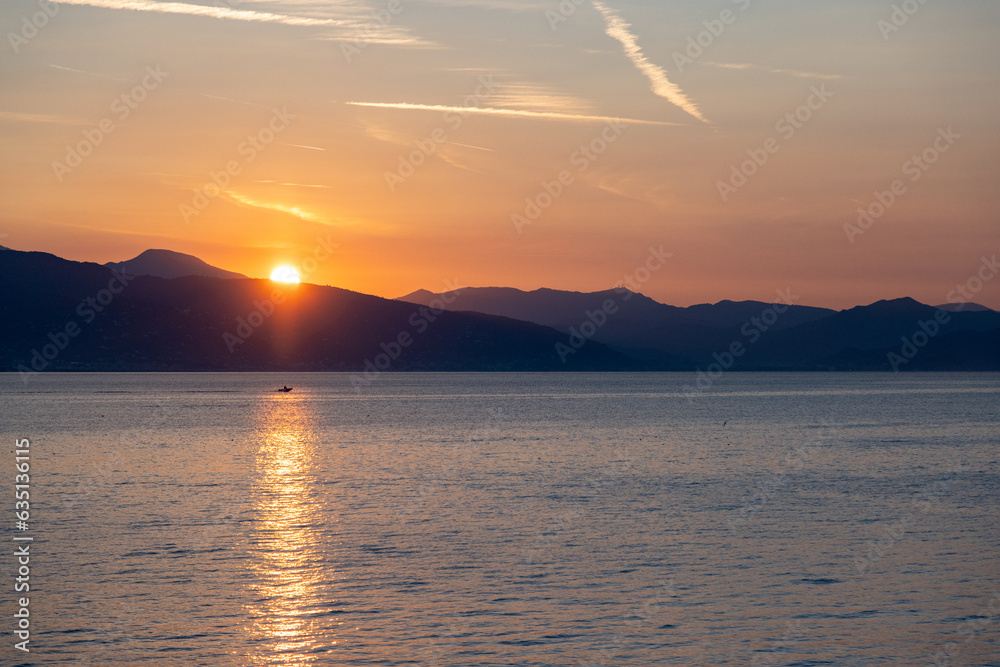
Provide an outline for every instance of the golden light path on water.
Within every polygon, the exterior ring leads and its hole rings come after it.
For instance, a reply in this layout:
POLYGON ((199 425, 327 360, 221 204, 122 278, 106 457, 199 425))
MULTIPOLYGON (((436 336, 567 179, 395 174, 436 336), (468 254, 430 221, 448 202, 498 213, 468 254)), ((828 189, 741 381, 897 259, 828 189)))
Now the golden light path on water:
MULTIPOLYGON (((327 579, 333 575, 324 571, 319 495, 314 470, 316 462, 316 434, 312 429, 307 399, 293 394, 275 393, 263 399, 257 416, 259 432, 263 434, 256 452, 256 473, 252 493, 254 521, 248 535, 251 601, 245 610, 249 649, 241 656, 253 665, 274 664, 297 666, 315 664, 331 646, 321 646, 322 629, 318 616, 323 616, 330 600, 321 599, 321 591, 330 589, 327 579)), ((330 618, 324 618, 321 625, 329 632, 330 618)))

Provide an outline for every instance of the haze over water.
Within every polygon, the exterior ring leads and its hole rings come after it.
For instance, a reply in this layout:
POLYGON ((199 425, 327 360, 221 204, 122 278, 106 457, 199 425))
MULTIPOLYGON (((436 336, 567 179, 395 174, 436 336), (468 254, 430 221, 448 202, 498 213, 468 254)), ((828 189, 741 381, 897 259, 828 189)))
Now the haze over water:
MULTIPOLYGON (((0 413, 7 442, 30 437, 32 453, 32 652, 28 664, 329 665, 930 665, 1000 665, 998 463, 1000 374, 729 374, 692 401, 681 392, 691 374, 381 374, 358 396, 345 374, 42 374, 24 386, 16 374, 0 374, 0 413), (296 387, 290 395, 273 391, 284 383, 296 387)), ((3 576, 9 582, 16 566, 5 556, 3 576)), ((10 618, 14 601, 7 595, 0 612, 10 618)))

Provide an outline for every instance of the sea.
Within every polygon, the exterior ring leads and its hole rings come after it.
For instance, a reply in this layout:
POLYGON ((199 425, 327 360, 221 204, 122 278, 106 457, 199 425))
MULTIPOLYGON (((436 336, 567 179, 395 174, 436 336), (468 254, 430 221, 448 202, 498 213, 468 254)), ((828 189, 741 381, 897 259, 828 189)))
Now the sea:
POLYGON ((692 374, 277 374, 68 373, 0 376, 5 546, 0 552, 0 664, 7 665, 760 665, 1000 665, 1000 374, 725 374, 699 382, 692 374), (28 439, 30 508, 22 525, 15 513, 16 457, 28 439), (15 593, 19 576, 31 589, 15 593))

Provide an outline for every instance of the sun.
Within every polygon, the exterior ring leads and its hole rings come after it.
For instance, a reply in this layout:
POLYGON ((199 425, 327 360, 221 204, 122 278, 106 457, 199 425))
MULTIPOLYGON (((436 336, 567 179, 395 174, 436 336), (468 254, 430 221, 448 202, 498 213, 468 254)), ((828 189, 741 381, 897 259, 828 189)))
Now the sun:
POLYGON ((300 283, 300 277, 297 270, 293 267, 288 265, 282 265, 275 268, 270 275, 270 279, 273 281, 287 283, 300 283))

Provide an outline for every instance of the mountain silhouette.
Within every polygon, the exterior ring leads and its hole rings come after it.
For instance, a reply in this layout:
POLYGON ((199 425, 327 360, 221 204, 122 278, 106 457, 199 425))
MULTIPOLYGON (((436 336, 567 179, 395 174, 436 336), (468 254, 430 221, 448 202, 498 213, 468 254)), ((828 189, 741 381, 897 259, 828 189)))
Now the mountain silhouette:
MULTIPOLYGON (((643 295, 624 289, 618 289, 587 293, 542 289, 527 292, 510 288, 464 288, 447 308, 482 312, 527 320, 568 332, 578 329, 594 319, 611 301, 615 310, 595 332, 591 339, 617 348, 640 360, 666 369, 685 368, 711 357, 711 351, 728 348, 741 325, 768 310, 772 305, 755 301, 736 302, 725 300, 715 304, 703 304, 684 308, 663 304, 643 295)), ((785 309, 771 329, 778 330, 825 318, 837 312, 829 309, 792 305, 785 309)), ((399 299, 426 305, 440 300, 442 295, 420 290, 399 299)))
POLYGON ((146 275, 164 278, 173 278, 189 276, 197 276, 228 279, 246 279, 247 276, 212 266, 194 256, 163 249, 149 249, 134 258, 121 262, 110 262, 105 265, 127 275, 134 276, 146 275))
POLYGON ((937 305, 936 308, 952 312, 972 312, 991 311, 992 309, 977 303, 971 302, 966 302, 962 303, 952 303, 937 305))
MULTIPOLYGON (((512 288, 464 288, 447 307, 509 316, 528 320, 568 332, 579 329, 611 298, 618 309, 590 337, 637 360, 650 370, 689 370, 707 367, 737 350, 730 368, 738 370, 892 370, 888 355, 920 330, 920 322, 934 322, 940 310, 908 298, 886 300, 842 311, 798 305, 776 305, 755 301, 724 301, 681 308, 658 303, 650 298, 623 290, 582 293, 543 289, 527 292, 512 288)), ((997 340, 988 336, 949 338, 955 332, 988 332, 1000 329, 1000 312, 972 309, 945 313, 920 363, 898 365, 901 370, 936 369, 988 369, 997 352, 992 346, 997 340), (950 352, 930 353, 951 344, 958 346, 950 352)), ((399 299, 418 304, 440 303, 443 295, 420 289, 399 299)))
MULTIPOLYGON (((921 323, 934 333, 933 342, 940 345, 940 337, 956 332, 986 332, 1000 329, 1000 313, 989 311, 950 313, 921 303, 911 298, 905 297, 889 300, 882 300, 866 306, 860 306, 842 311, 820 321, 807 323, 784 331, 778 331, 760 341, 747 355, 747 363, 764 368, 792 368, 822 370, 834 370, 841 369, 835 361, 843 354, 852 351, 870 352, 876 350, 882 354, 881 361, 865 366, 871 370, 882 370, 889 352, 904 345, 904 339, 911 339, 922 330, 921 323)), ((985 349, 981 352, 984 359, 993 355, 991 350, 985 349)), ((860 355, 857 359, 871 359, 870 355, 860 355)))
POLYGON ((195 274, 172 278, 130 274, 129 262, 106 265, 69 261, 47 253, 3 249, 0 260, 0 367, 27 375, 40 370, 203 371, 350 371, 370 377, 381 371, 623 371, 646 370, 698 371, 718 365, 726 370, 1000 370, 1000 312, 971 308, 952 313, 903 297, 838 311, 807 306, 725 301, 682 308, 664 304, 624 288, 587 293, 543 289, 527 292, 510 288, 468 288, 440 295, 422 289, 395 301, 332 287, 242 278, 220 280, 218 270, 179 254, 150 251, 177 271, 213 269, 214 278, 195 274))

